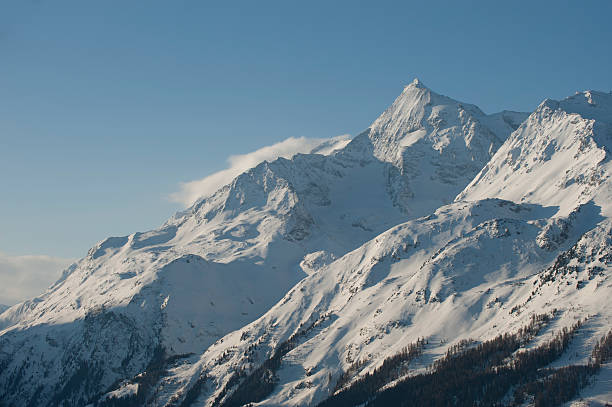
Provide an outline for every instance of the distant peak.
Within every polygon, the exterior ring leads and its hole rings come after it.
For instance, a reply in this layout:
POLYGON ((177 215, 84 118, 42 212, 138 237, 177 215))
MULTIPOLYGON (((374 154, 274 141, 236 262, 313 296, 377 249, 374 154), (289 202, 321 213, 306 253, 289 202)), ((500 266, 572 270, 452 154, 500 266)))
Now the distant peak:
POLYGON ((425 88, 425 86, 422 81, 418 78, 414 78, 414 80, 408 86, 419 88, 425 88))
POLYGON ((419 97, 426 94, 430 94, 433 92, 429 88, 424 85, 425 84, 416 77, 412 82, 404 87, 401 97, 408 97, 412 98, 416 95, 420 95, 419 97))

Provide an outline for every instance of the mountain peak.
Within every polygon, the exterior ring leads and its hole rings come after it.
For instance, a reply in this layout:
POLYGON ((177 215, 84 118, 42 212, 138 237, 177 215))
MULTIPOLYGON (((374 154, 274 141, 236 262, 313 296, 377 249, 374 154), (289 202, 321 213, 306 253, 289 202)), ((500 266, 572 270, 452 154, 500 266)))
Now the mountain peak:
MULTIPOLYGON (((423 139, 438 154, 452 144, 451 150, 471 150, 480 144, 484 153, 477 161, 484 160, 483 165, 490 157, 490 152, 495 150, 513 129, 504 124, 501 115, 489 117, 475 105, 461 102, 435 92, 426 87, 419 79, 415 78, 394 101, 370 126, 369 136, 374 145, 377 158, 390 162, 402 167, 403 151, 423 139)), ((476 159, 470 152, 470 162, 476 159)))
POLYGON ((414 79, 407 87, 425 88, 427 88, 419 78, 415 77, 414 79))

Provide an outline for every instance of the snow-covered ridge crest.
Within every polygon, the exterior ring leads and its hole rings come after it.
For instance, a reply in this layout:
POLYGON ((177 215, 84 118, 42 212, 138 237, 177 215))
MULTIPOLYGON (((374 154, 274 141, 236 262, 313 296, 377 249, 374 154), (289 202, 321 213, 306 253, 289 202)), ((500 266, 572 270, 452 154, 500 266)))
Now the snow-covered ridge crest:
POLYGON ((472 200, 494 197, 520 202, 546 203, 560 206, 560 214, 568 215, 576 206, 594 199, 609 215, 610 180, 610 167, 609 152, 612 147, 612 95, 601 92, 584 91, 561 101, 545 100, 511 136, 490 161, 458 197, 457 200, 472 200))

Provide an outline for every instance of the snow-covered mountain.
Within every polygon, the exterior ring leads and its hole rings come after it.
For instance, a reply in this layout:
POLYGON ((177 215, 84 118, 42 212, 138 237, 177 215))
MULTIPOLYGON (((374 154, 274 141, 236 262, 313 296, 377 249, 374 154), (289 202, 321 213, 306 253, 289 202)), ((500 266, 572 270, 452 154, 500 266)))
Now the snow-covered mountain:
MULTIPOLYGON (((259 164, 153 231, 106 239, 64 272, 62 278, 39 297, 12 307, 0 315, 0 405, 76 405, 237 406, 250 404, 275 406, 354 405, 372 402, 440 368, 440 360, 476 343, 482 345, 499 334, 529 333, 520 344, 523 353, 545 348, 563 330, 588 317, 563 353, 540 366, 552 368, 588 363, 596 341, 612 328, 611 294, 612 230, 608 149, 612 146, 612 95, 585 91, 560 102, 546 100, 530 115, 506 111, 488 116, 477 107, 434 93, 416 79, 368 129, 340 149, 317 148, 311 153, 259 164), (376 376, 382 369, 388 373, 358 402, 343 404, 337 400, 360 382, 376 376), (390 358, 404 362, 389 371, 390 358)), ((612 389, 603 379, 612 373, 612 366, 606 361, 583 394, 592 402, 612 400, 612 389)), ((494 371, 519 365, 515 348, 494 371)), ((522 388, 514 383, 495 401, 508 402, 522 388)))
POLYGON ((521 120, 521 113, 504 112, 488 116, 474 106, 460 103, 430 91, 418 81, 412 82, 372 126, 341 149, 327 155, 308 154, 262 163, 239 176, 216 193, 178 214, 156 230, 103 240, 89 251, 88 255, 68 268, 59 281, 40 296, 10 308, 0 316, 0 399, 12 405, 42 404, 55 405, 76 405, 95 400, 120 380, 138 376, 163 351, 164 357, 203 353, 216 341, 262 316, 298 282, 398 224, 428 214, 452 200, 483 167, 521 120))
MULTIPOLYGON (((612 119, 612 95, 586 91, 560 102, 545 101, 510 137, 453 204, 440 207, 433 214, 399 224, 300 281, 273 308, 256 321, 224 337, 199 356, 186 359, 159 381, 160 400, 164 403, 188 399, 202 405, 241 405, 250 402, 260 405, 316 405, 339 391, 336 384, 345 374, 344 387, 381 367, 383 361, 424 337, 428 342, 422 355, 409 365, 408 376, 428 371, 431 362, 443 356, 451 346, 470 340, 483 341, 502 333, 512 333, 529 324, 534 315, 548 313, 556 315, 543 332, 531 341, 529 348, 535 348, 577 321, 588 317, 581 334, 574 338, 570 350, 550 367, 588 363, 593 344, 612 328, 611 284, 612 252, 612 221, 609 217, 610 174, 607 153, 612 143, 609 124, 612 119), (251 382, 274 384, 268 392, 253 392, 251 382)), ((592 403, 611 401, 612 387, 604 384, 612 369, 608 362, 598 377, 603 379, 585 391, 592 403)), ((385 386, 392 388, 402 377, 397 377, 385 386)))

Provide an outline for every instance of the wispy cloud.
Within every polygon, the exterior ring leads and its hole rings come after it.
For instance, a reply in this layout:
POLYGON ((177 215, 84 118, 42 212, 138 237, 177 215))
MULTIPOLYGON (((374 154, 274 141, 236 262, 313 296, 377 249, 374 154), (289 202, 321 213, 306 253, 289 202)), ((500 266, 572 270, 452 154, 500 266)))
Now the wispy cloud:
POLYGON ((0 304, 11 305, 36 296, 40 294, 60 277, 61 271, 74 261, 73 259, 60 258, 42 255, 35 255, 13 256, 0 252, 0 304))
POLYGON ((308 153, 329 154, 347 144, 350 140, 348 134, 327 139, 315 138, 296 138, 292 137, 278 143, 264 147, 250 153, 230 156, 228 160, 228 168, 212 174, 202 179, 181 183, 179 191, 170 195, 170 200, 189 206, 202 197, 210 196, 220 188, 233 180, 236 176, 266 160, 271 161, 279 157, 290 158, 299 153, 308 153))

